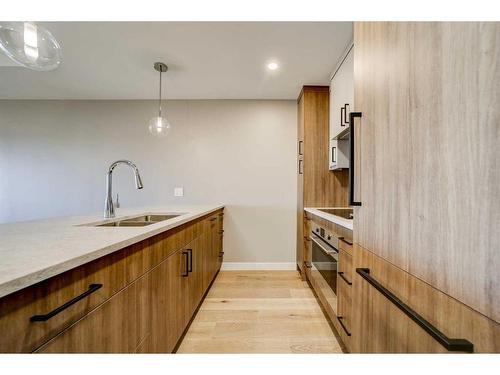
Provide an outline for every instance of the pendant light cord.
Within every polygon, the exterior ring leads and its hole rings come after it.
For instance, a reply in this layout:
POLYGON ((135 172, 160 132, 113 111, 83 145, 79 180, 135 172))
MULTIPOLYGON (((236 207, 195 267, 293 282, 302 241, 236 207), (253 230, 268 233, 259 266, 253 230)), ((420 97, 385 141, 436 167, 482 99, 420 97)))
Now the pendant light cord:
POLYGON ((159 117, 163 116, 162 115, 161 101, 162 89, 162 72, 160 67, 160 72, 159 89, 159 117))

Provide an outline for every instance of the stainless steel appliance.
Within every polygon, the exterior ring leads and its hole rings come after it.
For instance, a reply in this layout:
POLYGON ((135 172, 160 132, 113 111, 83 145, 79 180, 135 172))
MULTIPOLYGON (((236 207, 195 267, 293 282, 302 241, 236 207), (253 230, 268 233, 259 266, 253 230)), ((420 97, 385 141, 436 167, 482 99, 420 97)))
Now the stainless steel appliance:
POLYGON ((312 256, 311 275, 314 279, 314 283, 320 288, 322 292, 328 300, 333 310, 336 311, 337 280, 338 258, 338 237, 332 233, 312 222, 310 239, 312 244, 311 249, 312 256))

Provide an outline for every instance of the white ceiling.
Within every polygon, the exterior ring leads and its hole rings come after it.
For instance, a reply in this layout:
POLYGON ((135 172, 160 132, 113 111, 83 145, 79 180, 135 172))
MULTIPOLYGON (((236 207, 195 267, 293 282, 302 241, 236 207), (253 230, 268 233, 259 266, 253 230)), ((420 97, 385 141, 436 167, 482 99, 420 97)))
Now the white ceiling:
POLYGON ((152 67, 154 61, 164 61, 170 69, 164 76, 164 92, 168 99, 296 99, 303 84, 318 85, 328 84, 330 75, 337 61, 352 37, 352 23, 348 22, 124 22, 58 22, 60 23, 40 23, 50 30, 60 43, 63 50, 63 62, 57 70, 50 72, 38 72, 15 66, 5 57, 0 58, 0 99, 152 99, 158 96, 158 74, 152 67), (270 59, 280 62, 280 69, 271 73, 265 66, 270 59))

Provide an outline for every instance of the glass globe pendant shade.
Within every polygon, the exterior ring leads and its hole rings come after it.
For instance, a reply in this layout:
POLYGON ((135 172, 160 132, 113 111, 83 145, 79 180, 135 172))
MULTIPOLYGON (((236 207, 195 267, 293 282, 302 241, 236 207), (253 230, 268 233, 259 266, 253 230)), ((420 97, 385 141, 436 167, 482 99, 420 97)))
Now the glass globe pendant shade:
POLYGON ((153 117, 149 122, 149 133, 156 137, 161 138, 165 136, 169 133, 171 129, 171 125, 166 118, 157 116, 159 117, 153 117))
POLYGON ((60 64, 62 60, 62 54, 60 45, 50 32, 44 28, 32 22, 0 22, 0 49, 12 60, 18 64, 27 68, 38 71, 48 71, 56 69, 60 64))

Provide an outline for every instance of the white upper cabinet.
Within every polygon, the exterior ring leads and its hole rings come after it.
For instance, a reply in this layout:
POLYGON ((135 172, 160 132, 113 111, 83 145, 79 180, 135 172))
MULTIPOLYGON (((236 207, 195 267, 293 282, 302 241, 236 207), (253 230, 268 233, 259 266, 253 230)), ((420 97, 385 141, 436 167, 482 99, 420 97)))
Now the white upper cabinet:
POLYGON ((351 110, 354 110, 354 54, 353 47, 351 47, 340 66, 337 69, 331 81, 330 88, 330 139, 342 139, 347 137, 349 125, 349 114, 351 110))

